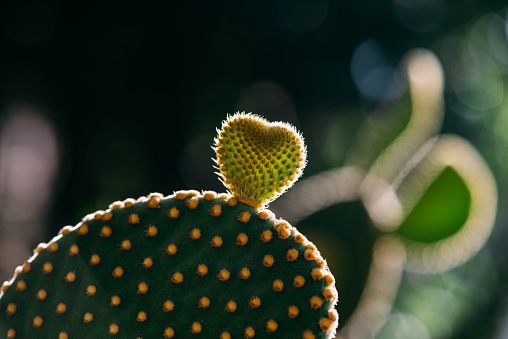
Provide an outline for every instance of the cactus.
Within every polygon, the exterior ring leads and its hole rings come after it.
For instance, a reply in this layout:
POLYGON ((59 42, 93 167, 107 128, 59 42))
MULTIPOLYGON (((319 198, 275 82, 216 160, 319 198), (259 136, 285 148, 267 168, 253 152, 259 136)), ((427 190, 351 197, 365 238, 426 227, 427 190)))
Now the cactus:
POLYGON ((224 123, 216 141, 215 151, 218 157, 215 162, 219 165, 220 174, 223 183, 235 196, 241 202, 256 207, 260 207, 275 199, 294 183, 302 174, 301 170, 306 164, 306 150, 302 138, 292 125, 281 123, 269 124, 266 120, 251 114, 243 114, 230 117, 224 123))
POLYGON ((13 279, 3 284, 0 294, 0 338, 101 338, 111 336, 121 338, 182 338, 198 336, 205 338, 329 338, 334 336, 339 317, 334 308, 337 298, 334 279, 316 247, 286 221, 276 218, 265 206, 298 179, 306 160, 303 139, 292 127, 280 123, 272 125, 260 117, 244 113, 227 118, 216 140, 217 164, 222 180, 231 192, 220 194, 209 191, 179 191, 166 197, 156 192, 141 198, 115 202, 106 210, 90 214, 75 226, 66 226, 48 244, 40 244, 31 258, 16 270, 13 279))

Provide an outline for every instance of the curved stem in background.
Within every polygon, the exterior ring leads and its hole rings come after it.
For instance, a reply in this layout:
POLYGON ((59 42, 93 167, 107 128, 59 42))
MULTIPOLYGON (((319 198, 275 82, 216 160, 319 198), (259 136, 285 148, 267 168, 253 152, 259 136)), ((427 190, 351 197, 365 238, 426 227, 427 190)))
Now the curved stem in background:
POLYGON ((308 216, 316 212, 338 203, 357 200, 359 198, 358 191, 359 186, 365 174, 359 168, 349 167, 344 167, 321 172, 306 179, 296 183, 292 189, 285 193, 283 197, 275 201, 270 207, 275 212, 279 215, 285 215, 290 223, 294 224, 302 220, 308 216))
POLYGON ((392 186, 397 175, 407 162, 412 158, 414 153, 431 137, 438 133, 442 123, 444 113, 443 92, 443 71, 438 59, 432 52, 418 48, 408 53, 404 61, 406 72, 408 76, 412 105, 412 110, 409 122, 403 131, 399 135, 376 159, 369 170, 361 187, 361 195, 369 212, 375 224, 384 231, 390 231, 390 225, 397 225, 402 219, 402 210, 397 202, 397 198, 392 186))
MULTIPOLYGON (((461 177, 470 193, 471 201, 467 218, 462 227, 454 234, 446 238, 433 243, 424 243, 407 240, 408 254, 406 269, 420 273, 445 271, 463 263, 472 257, 484 244, 491 232, 496 216, 498 195, 496 182, 488 166, 473 146, 465 140, 457 136, 445 135, 429 141, 430 149, 425 151, 425 156, 401 182, 397 190, 399 198, 403 208, 405 218, 420 200, 430 185, 445 168, 450 167, 461 177)), ((419 157, 418 152, 414 157, 419 157)), ((423 149, 429 148, 424 145, 423 149)))
POLYGON ((443 100, 443 72, 439 62, 433 53, 425 50, 415 50, 407 54, 405 63, 409 81, 412 104, 411 117, 404 129, 371 164, 370 168, 362 168, 362 154, 353 154, 367 145, 369 126, 365 125, 358 133, 357 144, 351 148, 350 166, 322 172, 299 182, 285 198, 275 203, 275 208, 291 218, 291 222, 295 223, 316 212, 337 203, 361 199, 374 223, 381 231, 391 232, 396 230, 435 179, 447 166, 451 166, 463 180, 472 197, 469 214, 463 227, 453 235, 434 243, 423 243, 411 242, 398 235, 383 235, 376 241, 372 264, 363 294, 355 311, 339 333, 338 338, 365 339, 375 337, 389 315, 397 292, 403 270, 422 272, 437 272, 446 270, 465 262, 483 246, 492 229, 497 207, 497 194, 496 185, 488 167, 472 145, 457 136, 436 137, 442 123, 444 111, 443 100))
MULTIPOLYGON (((391 182, 404 164, 421 145, 429 138, 439 132, 443 118, 443 73, 440 63, 432 52, 418 48, 408 53, 404 60, 405 69, 408 76, 412 103, 412 110, 410 119, 405 128, 400 134, 377 158, 369 169, 364 169, 356 165, 360 160, 355 160, 355 156, 362 156, 360 150, 364 148, 365 140, 370 139, 368 134, 370 122, 361 127, 358 133, 356 145, 351 147, 348 165, 342 168, 325 171, 297 182, 290 192, 273 204, 271 208, 290 217, 288 221, 295 223, 307 216, 336 203, 353 200, 361 196, 370 212, 382 206, 373 206, 379 202, 381 197, 397 198, 391 191, 391 182), (324 195, 315 194, 311 192, 324 192, 324 195)), ((400 220, 400 211, 396 209, 392 211, 389 221, 384 221, 374 218, 382 224, 390 224, 400 220)))
POLYGON ((408 78, 412 104, 412 110, 410 119, 406 127, 400 134, 383 152, 375 161, 371 167, 368 174, 380 177, 389 182, 393 181, 399 170, 422 144, 431 137, 439 132, 442 124, 444 113, 443 90, 444 79, 443 72, 440 62, 432 52, 422 49, 418 49, 409 52, 404 59, 405 68, 408 78))
POLYGON ((345 324, 337 337, 339 339, 367 339, 374 338, 375 336, 385 323, 390 313, 400 283, 406 256, 406 251, 405 247, 397 238, 387 235, 378 239, 375 244, 372 263, 365 288, 355 311, 345 324))

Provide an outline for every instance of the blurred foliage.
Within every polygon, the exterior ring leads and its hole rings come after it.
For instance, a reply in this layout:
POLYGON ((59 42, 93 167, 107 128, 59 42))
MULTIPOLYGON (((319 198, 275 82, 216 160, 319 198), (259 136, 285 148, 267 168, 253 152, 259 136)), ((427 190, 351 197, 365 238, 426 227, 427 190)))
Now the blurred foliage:
MULTIPOLYGON (((455 289, 454 280, 443 279, 451 274, 449 270, 474 265, 468 262, 483 246, 491 231, 497 209, 497 187, 491 172, 473 146, 460 137, 451 135, 435 136, 441 125, 443 88, 441 68, 435 57, 427 51, 419 50, 408 54, 403 63, 411 91, 410 102, 403 100, 389 106, 388 115, 380 118, 378 109, 375 116, 382 123, 374 124, 368 120, 358 126, 356 133, 345 152, 349 159, 339 171, 318 173, 297 183, 294 189, 274 204, 281 214, 293 214, 293 221, 315 241, 329 260, 330 268, 344 284, 338 289, 345 295, 346 302, 339 305, 342 327, 339 338, 449 338, 459 333, 465 319, 474 315, 473 309, 479 300, 467 296, 478 284, 463 284, 455 289), (357 211, 351 219, 352 203, 364 205, 365 219, 357 211), (348 169, 357 173, 357 185, 351 186, 350 177, 340 174, 348 169), (409 271, 420 273, 409 282, 400 277, 404 268, 409 271), (395 119, 407 111, 411 112, 409 119, 395 119), (444 313, 436 313, 431 304, 440 306, 444 313), (348 212, 332 213, 339 205, 348 212), (395 235, 387 243, 384 232, 395 235), (352 193, 339 194, 347 185, 352 193), (350 219, 354 224, 354 233, 350 232, 350 219), (355 284, 348 283, 353 275, 355 284), (377 257, 385 257, 388 251, 388 260, 377 257), (417 290, 413 285, 422 285, 417 290)), ((479 279, 483 284, 495 266, 487 265, 487 272, 479 279)))
POLYGON ((398 233, 407 238, 415 241, 424 242, 433 242, 450 236, 457 232, 466 221, 469 213, 470 201, 470 192, 461 177, 452 168, 448 167, 443 170, 432 184, 428 188, 416 207, 410 213, 397 230, 398 233))
MULTIPOLYGON (((16 133, 9 121, 19 107, 30 106, 52 126, 58 139, 59 169, 52 176, 53 189, 44 212, 26 214, 47 228, 23 244, 26 256, 37 243, 51 238, 64 224, 75 223, 93 210, 103 209, 112 201, 159 191, 166 194, 183 188, 224 190, 213 172, 213 128, 218 127, 226 113, 247 110, 274 120, 290 121, 304 133, 309 151, 309 162, 302 181, 272 205, 278 215, 296 223, 324 252, 337 279, 342 327, 355 312, 363 292, 369 289, 374 268, 393 277, 383 291, 384 318, 373 331, 380 338, 503 338, 508 332, 508 276, 507 223, 508 123, 508 31, 506 2, 501 0, 473 1, 435 0, 285 1, 204 1, 139 3, 99 2, 82 4, 50 0, 1 3, 0 7, 0 122, 3 127, 0 148, 0 239, 13 243, 10 230, 20 226, 3 214, 13 197, 10 186, 16 185, 13 165, 17 148, 4 137, 16 133), (468 208, 484 198, 471 188, 475 178, 464 178, 464 168, 444 164, 435 176, 424 177, 423 159, 431 158, 444 134, 452 133, 469 142, 464 154, 479 152, 495 176, 500 198, 496 221, 488 242, 468 261, 458 256, 456 264, 432 273, 412 272, 410 261, 449 236, 458 235, 470 215, 468 208), (436 107, 424 107, 413 126, 415 107, 407 72, 407 53, 419 47, 431 51, 442 66, 444 103, 440 117, 436 107), (376 248, 391 248, 379 240, 392 235, 404 245, 386 256, 393 266, 377 263, 376 248), (306 192, 306 204, 297 205, 300 192, 320 182, 318 192, 306 192), (379 220, 379 211, 385 211, 386 220, 379 220), (433 115, 430 124, 423 118, 433 115)), ((464 240, 454 247, 440 246, 440 253, 472 245, 464 240)), ((20 162, 22 167, 40 173, 35 162, 20 162)), ((40 147, 31 151, 50 162, 39 140, 40 147)), ((28 193, 31 185, 25 178, 16 184, 28 193)), ((10 272, 20 262, 8 262, 12 266, 2 273, 10 272)))

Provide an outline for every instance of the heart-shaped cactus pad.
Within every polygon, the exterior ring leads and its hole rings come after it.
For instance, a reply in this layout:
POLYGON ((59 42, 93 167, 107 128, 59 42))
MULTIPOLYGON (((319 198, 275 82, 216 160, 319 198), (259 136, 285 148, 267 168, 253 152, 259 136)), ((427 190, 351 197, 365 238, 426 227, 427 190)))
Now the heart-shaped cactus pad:
POLYGON ((224 121, 222 127, 215 141, 216 161, 222 181, 231 193, 241 202, 256 207, 261 207, 275 199, 292 185, 301 175, 306 163, 306 148, 302 137, 294 127, 286 123, 279 122, 271 123, 257 115, 241 113, 237 113, 224 121))

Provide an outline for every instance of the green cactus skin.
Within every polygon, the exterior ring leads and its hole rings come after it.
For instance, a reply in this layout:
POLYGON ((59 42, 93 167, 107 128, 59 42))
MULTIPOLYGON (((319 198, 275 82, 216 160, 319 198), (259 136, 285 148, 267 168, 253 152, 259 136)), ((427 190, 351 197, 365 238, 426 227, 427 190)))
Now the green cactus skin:
POLYGON ((37 248, 33 257, 16 270, 14 278, 3 285, 0 297, 0 338, 103 338, 111 336, 121 338, 184 338, 198 336, 205 338, 328 338, 334 335, 338 316, 333 308, 337 300, 334 279, 315 246, 286 222, 275 218, 273 213, 238 202, 236 198, 212 192, 181 191, 167 197, 157 194, 135 200, 113 203, 108 210, 89 215, 74 227, 64 227, 57 237, 37 248))

